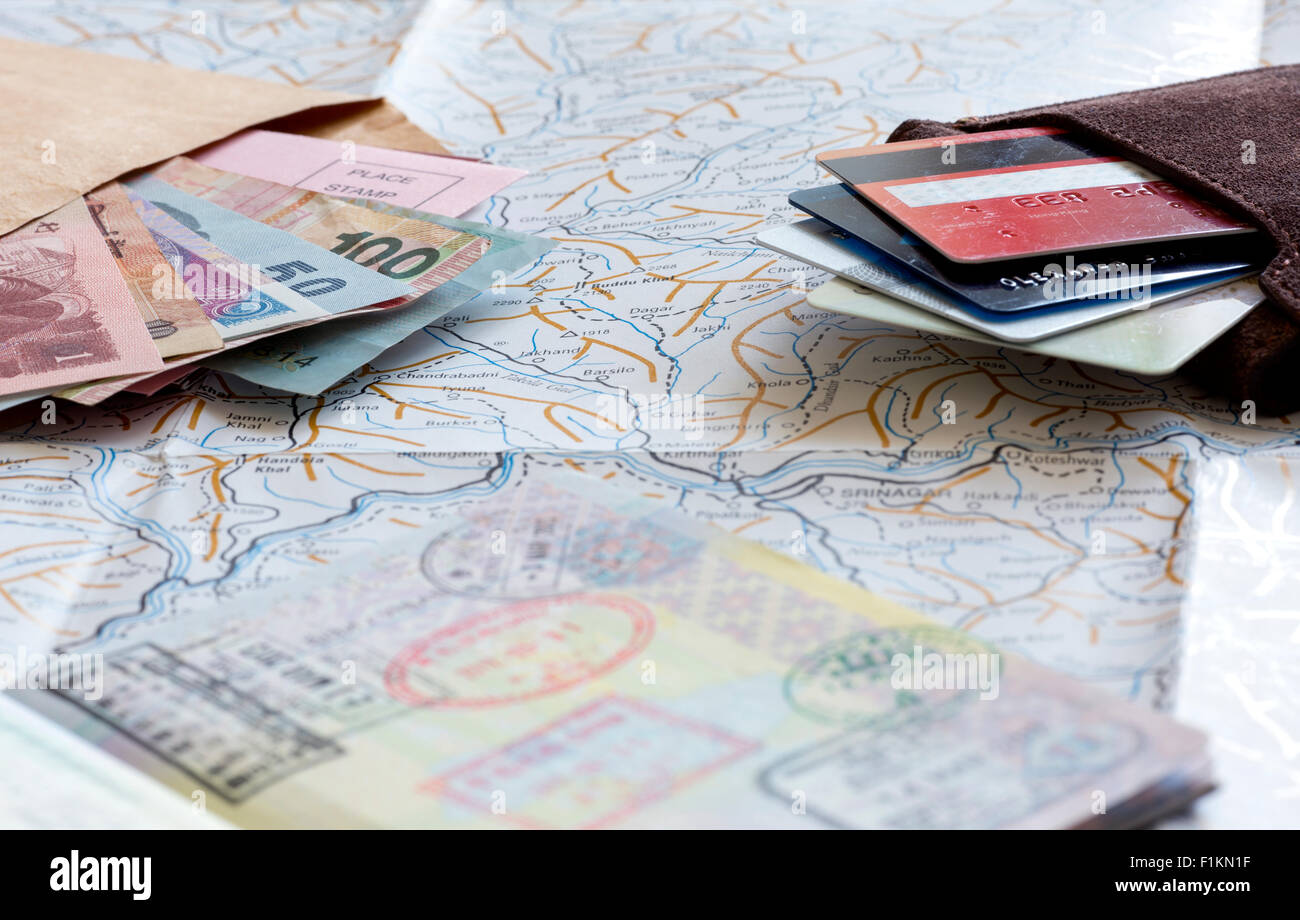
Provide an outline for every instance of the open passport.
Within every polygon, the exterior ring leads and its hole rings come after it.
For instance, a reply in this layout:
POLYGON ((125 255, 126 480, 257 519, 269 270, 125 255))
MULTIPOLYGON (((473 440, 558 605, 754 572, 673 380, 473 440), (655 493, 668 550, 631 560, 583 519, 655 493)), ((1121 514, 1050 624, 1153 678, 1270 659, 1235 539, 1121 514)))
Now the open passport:
POLYGON ((185 826, 190 801, 195 825, 399 827, 772 827, 777 828, 1096 827, 1140 825, 1209 789, 1205 737, 1173 720, 926 620, 898 604, 640 497, 629 499, 582 474, 539 467, 476 504, 432 507, 416 500, 391 517, 380 544, 320 544, 324 576, 270 579, 230 597, 221 613, 171 604, 98 639, 82 686, 26 700, 83 736, 72 742, 111 753, 159 783, 149 798, 135 786, 96 795, 100 810, 142 825, 185 826), (113 800, 129 794, 148 807, 122 808, 113 800))

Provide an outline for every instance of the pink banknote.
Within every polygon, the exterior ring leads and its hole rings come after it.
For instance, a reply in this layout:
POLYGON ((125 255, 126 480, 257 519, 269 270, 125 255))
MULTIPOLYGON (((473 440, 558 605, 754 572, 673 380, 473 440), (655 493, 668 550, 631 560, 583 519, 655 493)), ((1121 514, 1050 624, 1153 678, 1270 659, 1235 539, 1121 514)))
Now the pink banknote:
POLYGON ((50 390, 94 379, 161 370, 164 365, 135 301, 84 201, 80 198, 0 238, 0 395, 39 390, 50 390))
POLYGON ((193 159, 215 168, 343 198, 364 198, 436 214, 458 217, 527 173, 523 170, 457 158, 386 149, 252 128, 193 155, 193 159))

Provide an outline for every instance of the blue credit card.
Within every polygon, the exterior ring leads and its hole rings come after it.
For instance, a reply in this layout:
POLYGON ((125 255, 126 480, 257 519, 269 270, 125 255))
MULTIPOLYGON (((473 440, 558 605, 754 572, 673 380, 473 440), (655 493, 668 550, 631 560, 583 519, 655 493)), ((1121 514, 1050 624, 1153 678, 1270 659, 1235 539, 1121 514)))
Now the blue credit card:
POLYGON ((1060 308, 1072 304, 1096 305, 1108 299, 1130 299, 1135 289, 1253 270, 1269 260, 1258 241, 1246 237, 1131 246, 1116 250, 1044 257, 1031 261, 985 265, 960 265, 944 259, 905 228, 884 216, 842 184, 792 192, 790 203, 891 257, 905 267, 985 311, 1003 313, 1060 308))

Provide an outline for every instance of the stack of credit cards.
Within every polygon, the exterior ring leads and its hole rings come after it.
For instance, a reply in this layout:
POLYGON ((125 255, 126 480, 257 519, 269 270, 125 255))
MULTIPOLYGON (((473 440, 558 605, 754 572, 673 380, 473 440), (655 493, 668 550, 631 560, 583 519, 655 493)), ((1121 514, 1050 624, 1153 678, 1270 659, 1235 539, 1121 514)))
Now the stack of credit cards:
POLYGON ((809 303, 893 323, 914 315, 916 328, 969 330, 968 337, 1013 342, 1029 350, 1051 353, 1057 337, 1070 333, 1070 351, 1100 349, 1092 362, 1145 373, 1169 372, 1169 362, 1187 360, 1263 300, 1253 283, 1233 284, 1258 272, 1271 256, 1262 234, 1249 224, 1194 197, 1145 168, 1055 128, 1023 128, 830 151, 817 160, 843 182, 791 193, 789 201, 812 218, 759 234, 761 244, 859 285, 857 301, 839 285, 809 303), (1159 323, 1165 338, 1156 348, 1134 348, 1129 339, 1140 326, 1124 315, 1152 309, 1182 311, 1192 296, 1214 320, 1206 323, 1159 323))

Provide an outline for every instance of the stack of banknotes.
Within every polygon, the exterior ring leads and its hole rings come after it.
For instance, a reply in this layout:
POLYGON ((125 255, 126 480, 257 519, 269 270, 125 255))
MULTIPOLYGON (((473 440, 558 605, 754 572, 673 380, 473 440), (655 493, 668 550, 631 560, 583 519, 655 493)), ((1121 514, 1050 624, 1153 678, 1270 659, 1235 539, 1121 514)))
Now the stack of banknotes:
POLYGON ((174 158, 145 173, 108 183, 0 238, 0 410, 50 395, 92 406, 124 390, 149 395, 205 366, 261 385, 300 394, 320 393, 409 335, 536 260, 551 244, 537 238, 402 206, 402 202, 467 209, 466 188, 492 193, 522 173, 489 165, 255 130, 195 156, 174 158), (211 164, 238 163, 239 173, 211 164))

